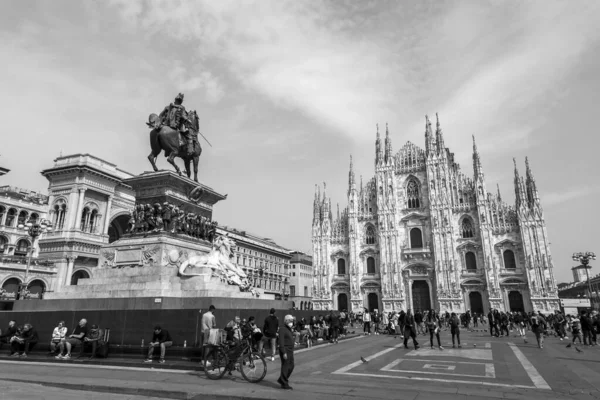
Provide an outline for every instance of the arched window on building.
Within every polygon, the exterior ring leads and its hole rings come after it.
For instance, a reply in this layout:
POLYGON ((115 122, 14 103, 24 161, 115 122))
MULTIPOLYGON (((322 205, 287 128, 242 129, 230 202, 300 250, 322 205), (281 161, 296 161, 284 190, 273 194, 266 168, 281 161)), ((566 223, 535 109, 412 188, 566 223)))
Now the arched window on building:
POLYGON ((28 217, 29 215, 27 211, 24 210, 20 212, 18 217, 17 226, 20 224, 26 224, 28 221, 28 217))
POLYGON ((16 219, 17 211, 16 209, 12 208, 10 208, 7 214, 6 221, 5 225, 9 227, 13 227, 16 219))
POLYGON ((98 212, 97 210, 93 210, 90 215, 88 225, 88 232, 93 233, 95 233, 95 229, 98 221, 98 212))
POLYGON ((14 251, 14 255, 17 256, 23 256, 27 255, 28 249, 30 244, 29 244, 28 240, 24 239, 20 239, 17 243, 14 251))
POLYGON ((504 261, 504 265, 506 269, 516 269, 516 261, 514 253, 512 250, 505 250, 503 254, 504 261))
POLYGON ((419 189, 419 185, 415 179, 409 179, 406 189, 407 203, 407 208, 420 208, 421 206, 419 189))
POLYGON ((0 254, 4 254, 8 246, 8 240, 6 237, 2 236, 0 236, 0 254))
POLYGON ((461 234, 462 238, 470 238, 474 237, 473 228, 471 222, 468 218, 464 218, 461 225, 461 234))
POLYGON ((367 260, 367 274, 376 274, 375 263, 375 259, 372 257, 368 257, 367 260))
POLYGON ((365 243, 368 244, 375 244, 375 230, 373 226, 372 225, 368 225, 365 232, 365 243))
POLYGON ((39 220, 39 215, 36 213, 32 213, 29 220, 33 223, 37 223, 39 220))
POLYGON ((86 229, 86 222, 90 213, 90 209, 87 207, 86 206, 83 210, 81 217, 80 226, 80 230, 85 231, 86 229))
POLYGON ((79 280, 82 279, 87 279, 91 278, 87 271, 83 270, 76 270, 72 275, 71 279, 71 283, 72 287, 77 285, 79 280))
POLYGON ((58 204, 55 204, 53 210, 53 228, 56 230, 60 230, 64 228, 64 224, 66 211, 66 204, 62 203, 58 204))
POLYGON ((345 265, 345 259, 341 258, 339 258, 337 264, 338 270, 338 274, 340 275, 344 275, 346 274, 345 265))
POLYGON ((465 255, 466 269, 470 271, 477 270, 477 266, 476 255, 472 252, 468 251, 465 255))
POLYGON ((418 228, 414 228, 410 230, 410 248, 423 248, 423 244, 422 233, 420 229, 418 228))

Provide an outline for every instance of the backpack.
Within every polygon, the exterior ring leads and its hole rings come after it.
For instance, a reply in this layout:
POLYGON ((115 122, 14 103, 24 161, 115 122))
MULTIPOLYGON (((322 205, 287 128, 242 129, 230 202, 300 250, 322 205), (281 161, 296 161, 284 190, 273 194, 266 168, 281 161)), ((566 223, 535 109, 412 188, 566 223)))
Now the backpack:
POLYGON ((346 314, 343 312, 340 313, 340 318, 341 320, 345 320, 346 318, 346 314))

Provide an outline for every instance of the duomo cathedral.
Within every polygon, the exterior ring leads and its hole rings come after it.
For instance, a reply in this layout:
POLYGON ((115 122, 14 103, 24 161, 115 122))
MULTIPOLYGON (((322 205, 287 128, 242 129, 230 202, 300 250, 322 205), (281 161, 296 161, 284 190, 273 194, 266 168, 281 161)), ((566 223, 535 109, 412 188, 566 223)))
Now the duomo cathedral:
POLYGON ((387 125, 383 142, 378 129, 375 147, 375 176, 366 182, 357 181, 351 157, 347 195, 348 206, 334 215, 325 187, 315 192, 312 232, 314 274, 313 279, 313 301, 315 309, 380 310, 428 310, 487 313, 492 307, 503 311, 552 311, 559 308, 558 296, 544 215, 534 177, 527 161, 524 176, 514 167, 515 205, 510 205, 503 201, 498 188, 496 195, 488 192, 478 150, 473 138, 473 175, 469 176, 462 172, 449 149, 445 147, 442 130, 437 119, 435 132, 426 116, 425 150, 408 142, 394 155, 387 125))

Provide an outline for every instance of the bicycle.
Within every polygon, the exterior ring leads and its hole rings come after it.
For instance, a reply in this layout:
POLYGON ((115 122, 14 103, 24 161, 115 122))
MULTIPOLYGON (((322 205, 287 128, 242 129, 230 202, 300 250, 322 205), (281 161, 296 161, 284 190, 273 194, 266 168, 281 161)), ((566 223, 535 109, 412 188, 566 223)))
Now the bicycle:
POLYGON ((221 379, 224 376, 225 372, 229 372, 230 376, 232 371, 239 369, 243 378, 250 383, 257 383, 263 380, 267 373, 267 364, 263 356, 253 350, 249 336, 245 336, 239 344, 233 346, 229 344, 210 346, 206 353, 211 353, 204 357, 203 368, 208 379, 215 380, 221 379))

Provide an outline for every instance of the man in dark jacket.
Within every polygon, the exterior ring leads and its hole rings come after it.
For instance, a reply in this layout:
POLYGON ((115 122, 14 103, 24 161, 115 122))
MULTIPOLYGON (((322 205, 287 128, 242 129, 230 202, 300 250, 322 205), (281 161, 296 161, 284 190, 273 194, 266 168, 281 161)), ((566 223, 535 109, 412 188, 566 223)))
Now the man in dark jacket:
MULTIPOLYGON (((0 348, 3 342, 4 343, 9 343, 10 339, 14 336, 15 336, 17 332, 17 329, 16 322, 12 320, 9 322, 7 330, 3 332, 0 336, 0 348)), ((12 355, 12 350, 11 353, 12 355)))
POLYGON ((587 311, 583 310, 581 313, 581 327, 583 335, 583 339, 584 345, 589 345, 590 347, 593 343, 592 338, 592 331, 593 329, 592 324, 592 320, 589 315, 587 311))
POLYGON ((279 323, 278 319, 275 315, 275 309, 271 307, 270 315, 265 318, 263 329, 263 337, 261 342, 259 345, 259 351, 262 355, 263 347, 265 342, 271 344, 272 353, 271 357, 271 361, 275 361, 274 360, 276 349, 277 335, 279 328, 279 323))
POLYGON ((291 390, 292 388, 289 384, 289 380, 294 368, 294 337, 292 332, 292 328, 294 323, 294 317, 291 315, 286 315, 284 319, 285 327, 280 330, 279 335, 279 351, 281 362, 281 370, 279 379, 277 381, 283 389, 291 390))
POLYGON ((25 324, 22 332, 20 337, 16 337, 11 343, 11 349, 15 357, 21 352, 23 353, 19 356, 26 358, 29 351, 38 343, 39 339, 37 332, 31 324, 25 324))
POLYGON ((149 346, 148 358, 144 361, 147 363, 151 363, 152 361, 155 346, 156 347, 160 347, 161 351, 159 363, 165 363, 165 358, 166 348, 172 346, 173 342, 168 331, 163 329, 159 326, 155 326, 152 340, 149 346))
POLYGON ((334 343, 338 343, 338 338, 341 326, 340 316, 338 312, 336 312, 332 311, 330 315, 331 333, 331 342, 334 343))

